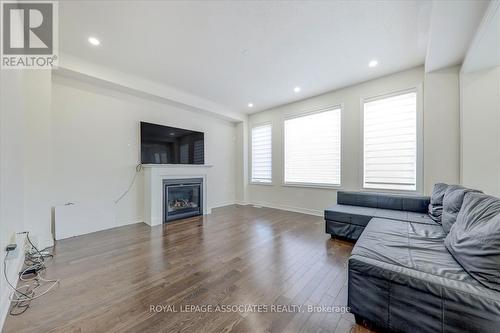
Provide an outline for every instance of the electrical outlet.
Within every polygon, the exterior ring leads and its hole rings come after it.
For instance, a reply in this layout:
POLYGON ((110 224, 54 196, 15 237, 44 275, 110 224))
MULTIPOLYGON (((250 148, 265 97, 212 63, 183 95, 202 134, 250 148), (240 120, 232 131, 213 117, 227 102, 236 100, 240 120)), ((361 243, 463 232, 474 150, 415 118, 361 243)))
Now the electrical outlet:
MULTIPOLYGON (((16 244, 16 246, 15 250, 11 251, 9 251, 7 256, 6 259, 7 261, 19 258, 25 251, 26 253, 26 248, 22 248, 27 246, 26 245, 26 234, 24 233, 13 233, 13 235, 11 238, 11 242, 9 243, 16 244)), ((5 247, 3 251, 6 251, 5 247)))
MULTIPOLYGON (((19 246, 18 247, 16 243, 16 246, 14 250, 8 251, 6 258, 7 261, 10 260, 18 258, 19 256, 20 251, 19 246)), ((5 251, 7 250, 5 249, 4 249, 5 251)))

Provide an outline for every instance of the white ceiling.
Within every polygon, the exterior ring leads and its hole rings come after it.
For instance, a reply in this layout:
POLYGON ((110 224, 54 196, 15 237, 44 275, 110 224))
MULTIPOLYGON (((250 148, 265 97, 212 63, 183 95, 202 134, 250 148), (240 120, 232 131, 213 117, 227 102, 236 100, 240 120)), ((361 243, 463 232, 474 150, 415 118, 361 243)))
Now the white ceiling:
POLYGON ((423 64, 426 56, 432 1, 370 1, 268 1, 264 2, 242 1, 61 1, 59 10, 60 48, 62 53, 78 57, 92 63, 160 83, 213 102, 235 111, 251 113, 423 64), (95 48, 86 41, 90 35, 100 39, 101 45, 95 48), (368 68, 367 63, 374 58, 380 62, 377 68, 368 68), (295 86, 300 86, 303 90, 297 94, 292 91, 295 86), (250 101, 255 106, 251 109, 246 106, 250 101))
POLYGON ((432 9, 429 39, 427 55, 425 62, 426 71, 428 72, 462 63, 476 31, 490 2, 486 0, 477 0, 473 1, 434 1, 432 9))
POLYGON ((496 66, 500 66, 500 1, 495 1, 490 4, 482 21, 479 27, 476 35, 467 54, 462 67, 462 71, 468 72, 481 70, 496 66))

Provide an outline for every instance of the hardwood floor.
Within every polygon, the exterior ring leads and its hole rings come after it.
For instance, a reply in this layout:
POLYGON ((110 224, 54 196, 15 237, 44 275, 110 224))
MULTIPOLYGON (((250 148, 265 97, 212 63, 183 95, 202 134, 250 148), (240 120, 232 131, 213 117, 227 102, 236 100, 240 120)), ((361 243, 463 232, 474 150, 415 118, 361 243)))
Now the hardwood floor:
POLYGON ((345 306, 347 297, 347 260, 352 248, 351 243, 331 239, 324 231, 323 218, 272 209, 247 206, 229 206, 214 210, 210 216, 195 218, 151 228, 144 224, 136 224, 59 241, 54 250, 54 258, 48 261, 47 278, 61 278, 60 286, 42 298, 33 301, 27 312, 19 316, 7 316, 4 332, 367 332, 367 330, 355 324, 353 315, 346 313, 308 312, 306 305, 345 306), (261 305, 270 308, 272 304, 301 305, 304 311, 296 312, 239 312, 181 312, 181 305, 261 305), (151 311, 150 306, 171 306, 163 311, 151 311), (168 312, 173 309, 179 312, 168 312))

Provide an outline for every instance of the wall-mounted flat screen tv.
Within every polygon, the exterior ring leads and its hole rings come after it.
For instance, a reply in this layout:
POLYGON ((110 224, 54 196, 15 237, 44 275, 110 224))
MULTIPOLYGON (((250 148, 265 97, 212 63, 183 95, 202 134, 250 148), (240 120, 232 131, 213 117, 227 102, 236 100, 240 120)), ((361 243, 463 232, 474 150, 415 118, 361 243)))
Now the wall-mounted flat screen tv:
POLYGON ((141 164, 204 164, 204 133, 190 130, 142 122, 140 124, 141 146, 141 164))

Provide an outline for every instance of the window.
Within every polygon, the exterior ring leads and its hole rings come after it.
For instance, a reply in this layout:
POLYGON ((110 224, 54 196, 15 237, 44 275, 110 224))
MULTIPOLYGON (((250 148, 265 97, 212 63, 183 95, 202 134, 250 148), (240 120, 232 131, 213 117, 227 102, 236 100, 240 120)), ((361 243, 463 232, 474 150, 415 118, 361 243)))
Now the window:
POLYGON ((202 140, 198 140, 194 142, 194 154, 193 161, 194 159, 194 164, 204 164, 204 141, 202 140))
POLYGON ((180 147, 180 163, 183 164, 189 164, 189 144, 182 144, 180 147))
POLYGON ((372 100, 364 102, 364 188, 371 188, 395 190, 408 190, 415 191, 417 187, 417 95, 415 91, 372 100))
POLYGON ((251 152, 252 160, 251 181, 258 183, 272 183, 272 128, 271 124, 266 124, 258 126, 252 128, 251 137, 251 152))
POLYGON ((341 111, 340 107, 335 107, 318 112, 291 118, 285 120, 284 125, 284 177, 285 183, 294 184, 333 185, 340 185, 341 179, 341 111))

